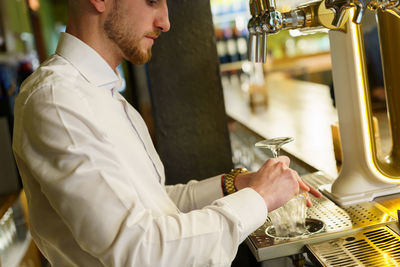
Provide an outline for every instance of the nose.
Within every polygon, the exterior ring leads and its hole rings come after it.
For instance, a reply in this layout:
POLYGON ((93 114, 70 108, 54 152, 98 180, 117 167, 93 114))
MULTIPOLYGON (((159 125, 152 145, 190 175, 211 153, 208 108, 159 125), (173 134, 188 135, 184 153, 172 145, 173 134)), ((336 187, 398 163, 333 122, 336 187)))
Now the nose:
POLYGON ((160 10, 157 17, 155 22, 155 26, 161 30, 162 32, 166 32, 170 30, 170 24, 168 12, 168 7, 166 1, 165 2, 160 9, 160 10))

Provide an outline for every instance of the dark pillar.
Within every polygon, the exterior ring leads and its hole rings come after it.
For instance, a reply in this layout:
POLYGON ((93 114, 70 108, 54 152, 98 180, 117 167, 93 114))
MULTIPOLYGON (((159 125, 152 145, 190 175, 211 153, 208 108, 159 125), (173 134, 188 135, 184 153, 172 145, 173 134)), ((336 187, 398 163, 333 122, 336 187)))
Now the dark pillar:
POLYGON ((183 183, 193 178, 200 179, 228 171, 232 168, 231 151, 219 69, 219 63, 216 48, 215 38, 209 1, 199 0, 175 0, 168 2, 171 26, 171 30, 167 33, 162 34, 153 47, 153 57, 148 65, 148 74, 155 129, 155 139, 156 147, 165 166, 167 180, 167 184, 183 183))

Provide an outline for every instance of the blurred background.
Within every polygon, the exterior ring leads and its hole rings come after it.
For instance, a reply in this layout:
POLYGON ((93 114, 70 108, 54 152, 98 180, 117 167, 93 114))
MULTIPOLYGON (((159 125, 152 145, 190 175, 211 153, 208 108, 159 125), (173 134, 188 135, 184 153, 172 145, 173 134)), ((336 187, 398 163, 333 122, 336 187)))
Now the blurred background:
MULTIPOLYGON (((253 64, 248 61, 247 51, 248 34, 247 25, 250 15, 247 0, 211 0, 208 6, 214 32, 209 42, 214 52, 203 56, 216 58, 218 89, 222 89, 222 97, 223 117, 222 122, 226 122, 228 133, 227 166, 245 167, 254 171, 270 156, 267 151, 261 151, 253 148, 254 143, 264 138, 285 135, 294 136, 296 141, 281 152, 289 154, 296 164, 294 168, 301 174, 322 170, 335 177, 340 166, 340 152, 334 150, 335 142, 333 134, 337 119, 334 97, 328 31, 321 29, 311 31, 303 30, 291 30, 268 36, 268 56, 266 64, 253 64), (314 129, 312 133, 303 129, 314 129)), ((47 264, 30 238, 27 222, 26 202, 11 151, 14 102, 23 81, 49 56, 55 52, 60 32, 64 32, 67 19, 67 0, 0 0, 0 127, 0 248, 0 266, 43 266, 47 264)), ((151 92, 151 75, 154 65, 136 66, 124 61, 118 68, 122 75, 124 84, 120 91, 126 98, 142 115, 165 164, 171 182, 175 182, 172 168, 162 149, 164 142, 156 133, 162 129, 157 121, 154 97, 151 92)), ((374 113, 379 123, 380 136, 389 134, 383 123, 387 121, 375 18, 371 13, 363 18, 363 31, 366 42, 367 61, 374 113)), ((280 11, 287 11, 305 1, 296 0, 281 0, 276 2, 280 11)), ((205 125, 214 119, 212 114, 201 125, 205 125)), ((197 130, 204 137, 207 130, 197 130)), ((198 157, 192 165, 200 166, 198 157)), ((382 143, 383 149, 391 146, 382 143)))

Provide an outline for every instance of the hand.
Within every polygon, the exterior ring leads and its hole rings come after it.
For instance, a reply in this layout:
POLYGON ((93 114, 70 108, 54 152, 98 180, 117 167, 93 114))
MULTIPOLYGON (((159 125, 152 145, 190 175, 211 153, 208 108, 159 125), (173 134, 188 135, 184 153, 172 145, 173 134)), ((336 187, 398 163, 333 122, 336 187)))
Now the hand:
MULTIPOLYGON (((256 191, 264 198, 269 211, 271 211, 283 205, 294 196, 298 193, 300 189, 310 193, 317 197, 321 197, 322 194, 302 180, 295 171, 289 168, 290 161, 288 157, 282 156, 281 157, 269 159, 257 172, 251 173, 245 173, 239 174, 235 180, 235 185, 238 190, 247 187, 253 188, 256 191)), ((307 199, 307 206, 311 207, 311 202, 307 199)))

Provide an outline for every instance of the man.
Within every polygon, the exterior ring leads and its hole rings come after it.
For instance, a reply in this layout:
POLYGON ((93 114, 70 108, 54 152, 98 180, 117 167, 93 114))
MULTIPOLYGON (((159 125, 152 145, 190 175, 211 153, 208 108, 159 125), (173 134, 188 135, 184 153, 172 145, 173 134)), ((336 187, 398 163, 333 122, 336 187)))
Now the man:
POLYGON ((289 166, 289 158, 283 157, 267 161, 257 172, 226 175, 222 177, 223 189, 229 193, 239 191, 223 197, 220 175, 200 182, 192 181, 185 185, 166 186, 163 166, 150 139, 146 126, 140 116, 118 92, 121 80, 116 68, 124 57, 136 64, 143 64, 150 59, 152 45, 161 32, 166 32, 170 28, 166 0, 70 0, 69 18, 66 33, 61 36, 57 50, 24 84, 16 104, 15 134, 13 147, 28 199, 30 216, 30 230, 37 245, 53 266, 229 266, 235 255, 238 245, 266 220, 268 211, 274 210, 285 203, 302 189, 319 196, 318 192, 308 187, 289 166))

